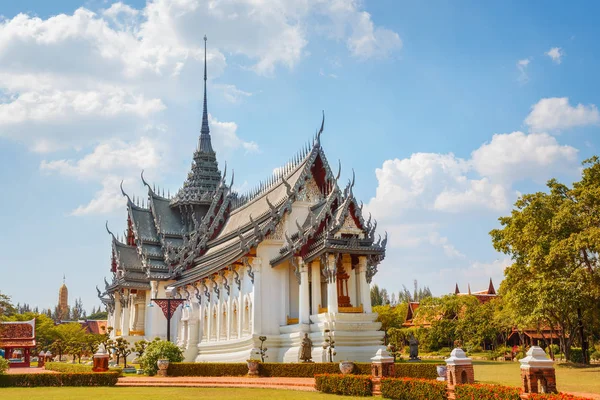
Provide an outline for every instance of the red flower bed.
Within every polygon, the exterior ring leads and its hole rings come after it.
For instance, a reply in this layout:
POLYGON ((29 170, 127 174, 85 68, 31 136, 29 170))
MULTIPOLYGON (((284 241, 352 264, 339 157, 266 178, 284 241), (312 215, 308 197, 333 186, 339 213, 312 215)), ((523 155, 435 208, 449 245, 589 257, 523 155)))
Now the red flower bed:
POLYGON ((473 384, 471 385, 459 385, 455 386, 455 394, 457 400, 520 400, 520 388, 497 385, 485 384, 473 384))

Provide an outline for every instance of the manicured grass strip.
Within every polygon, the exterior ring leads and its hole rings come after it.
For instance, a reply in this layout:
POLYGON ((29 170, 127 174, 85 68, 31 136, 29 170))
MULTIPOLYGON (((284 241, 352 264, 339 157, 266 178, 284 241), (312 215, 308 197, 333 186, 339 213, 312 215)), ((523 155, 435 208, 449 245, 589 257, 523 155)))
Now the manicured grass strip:
MULTIPOLYGON (((302 400, 340 400, 339 396, 313 392, 273 389, 243 388, 175 388, 153 387, 91 387, 87 388, 67 387, 53 388, 7 388, 1 390, 0 397, 4 400, 24 399, 29 400, 88 400, 93 399, 112 400, 135 399, 159 400, 166 399, 189 400, 197 400, 201 398, 246 400, 265 399, 302 400)), ((352 399, 352 397, 344 397, 343 400, 352 399)))

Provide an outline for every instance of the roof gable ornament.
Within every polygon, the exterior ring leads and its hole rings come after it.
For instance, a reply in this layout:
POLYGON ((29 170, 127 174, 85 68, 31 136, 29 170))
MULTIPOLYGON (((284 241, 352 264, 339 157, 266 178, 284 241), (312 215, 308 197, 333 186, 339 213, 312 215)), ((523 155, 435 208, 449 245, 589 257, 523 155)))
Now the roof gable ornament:
POLYGON ((321 126, 319 130, 316 135, 315 141, 315 145, 318 147, 320 147, 320 138, 322 133, 324 129, 324 120, 325 118, 324 113, 324 109, 322 112, 322 121, 321 126))

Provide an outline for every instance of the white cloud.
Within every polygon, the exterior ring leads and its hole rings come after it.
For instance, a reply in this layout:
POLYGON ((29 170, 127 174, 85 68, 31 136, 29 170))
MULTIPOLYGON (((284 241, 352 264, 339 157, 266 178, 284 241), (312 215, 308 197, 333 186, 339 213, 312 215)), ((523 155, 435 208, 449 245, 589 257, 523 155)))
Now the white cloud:
POLYGON ((76 216, 82 216, 96 214, 106 214, 118 210, 122 210, 126 203, 126 199, 121 195, 120 187, 121 179, 113 175, 109 175, 102 180, 102 189, 97 192, 92 200, 88 204, 79 206, 71 212, 71 215, 76 216))
POLYGON ((557 47, 553 47, 548 52, 544 53, 551 58, 554 63, 559 64, 562 62, 562 57, 564 56, 564 52, 561 48, 557 47))
POLYGON ((584 105, 580 103, 575 106, 571 106, 567 97, 561 98, 544 98, 532 106, 532 110, 525 120, 525 124, 529 126, 530 131, 537 132, 558 131, 581 126, 594 125, 600 123, 600 114, 595 104, 584 105))
POLYGON ((482 145, 471 154, 473 167, 482 176, 489 177, 492 181, 508 183, 514 182, 526 177, 544 181, 553 173, 562 171, 570 168, 574 168, 577 162, 578 149, 565 145, 560 145, 555 138, 544 133, 534 134, 527 134, 517 131, 509 134, 495 134, 490 142, 482 145))
POLYGON ((502 198, 505 194, 497 186, 476 180, 470 179, 467 175, 471 169, 469 161, 456 157, 452 154, 416 153, 409 158, 403 159, 386 160, 380 168, 376 169, 378 184, 376 195, 369 203, 369 208, 373 210, 373 214, 381 217, 397 214, 409 209, 417 209, 447 211, 459 211, 462 207, 458 202, 465 197, 469 197, 469 203, 465 207, 492 208, 496 209, 498 204, 504 204, 502 198))
POLYGON ((371 212, 381 218, 392 218, 399 215, 406 215, 408 210, 422 210, 454 213, 478 210, 492 210, 496 212, 506 210, 515 195, 512 185, 516 182, 531 179, 538 181, 544 181, 554 174, 577 170, 577 149, 570 146, 560 145, 554 137, 541 133, 526 134, 522 132, 515 132, 508 134, 495 134, 490 143, 485 143, 471 153, 471 159, 458 158, 452 154, 414 153, 409 158, 385 160, 381 168, 376 169, 378 184, 375 197, 371 199, 368 206, 371 212))
POLYGON ((348 47, 353 55, 362 59, 367 59, 373 57, 388 57, 392 52, 402 48, 402 41, 397 33, 388 29, 374 26, 373 22, 369 13, 365 12, 361 12, 356 17, 356 21, 355 30, 347 42, 348 47))
POLYGON ((160 149, 162 145, 151 139, 143 137, 134 143, 128 143, 118 140, 114 140, 98 145, 93 152, 76 161, 63 159, 51 161, 41 161, 40 170, 47 172, 53 172, 86 180, 90 178, 95 178, 102 177, 107 173, 118 171, 122 172, 137 173, 142 170, 147 170, 160 167, 162 159, 160 149))
POLYGON ((216 88, 216 89, 221 90, 225 99, 230 102, 235 104, 240 103, 244 99, 252 96, 253 93, 245 91, 238 89, 235 85, 227 84, 216 84, 212 86, 216 88))
MULTIPOLYGON (((201 73, 204 61, 204 32, 212 33, 208 45, 209 79, 220 77, 228 64, 225 54, 236 58, 236 64, 264 75, 271 75, 280 67, 292 69, 308 54, 306 47, 310 36, 324 33, 333 39, 345 41, 353 54, 361 58, 385 56, 399 47, 400 41, 396 33, 376 26, 369 14, 363 11, 360 3, 353 0, 324 1, 320 0, 273 1, 231 0, 208 2, 197 0, 150 0, 139 10, 119 1, 96 13, 84 8, 45 19, 24 14, 0 21, 0 91, 4 100, 0 104, 0 136, 16 140, 37 151, 51 151, 89 146, 106 139, 107 131, 114 138, 139 129, 143 119, 161 118, 157 113, 165 108, 165 104, 200 100, 202 95, 201 73), (312 30, 315 18, 325 21, 326 31, 312 30)), ((239 102, 253 94, 221 82, 220 86, 227 101, 239 102)), ((242 142, 239 147, 251 151, 257 150, 253 142, 242 142)))
POLYGON ((217 152, 223 153, 242 148, 248 153, 255 153, 260 151, 258 144, 252 141, 243 141, 237 134, 238 125, 234 122, 225 122, 219 121, 210 114, 209 115, 209 122, 211 129, 211 135, 213 144, 217 152))
POLYGON ((528 67, 532 59, 528 58, 526 59, 522 59, 517 61, 516 66, 520 73, 518 79, 518 81, 522 83, 523 84, 527 83, 529 80, 529 76, 527 70, 528 67))

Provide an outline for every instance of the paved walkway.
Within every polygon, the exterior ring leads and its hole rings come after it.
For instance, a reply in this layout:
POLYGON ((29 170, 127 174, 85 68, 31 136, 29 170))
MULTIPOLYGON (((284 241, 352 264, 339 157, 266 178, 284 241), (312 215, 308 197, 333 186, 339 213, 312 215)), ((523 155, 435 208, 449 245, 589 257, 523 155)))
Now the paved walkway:
POLYGON ((145 377, 123 377, 118 380, 117 386, 140 387, 144 386, 157 387, 247 387, 285 389, 305 391, 315 391, 314 386, 315 382, 314 378, 293 378, 271 377, 258 377, 254 378, 244 377, 145 377))

